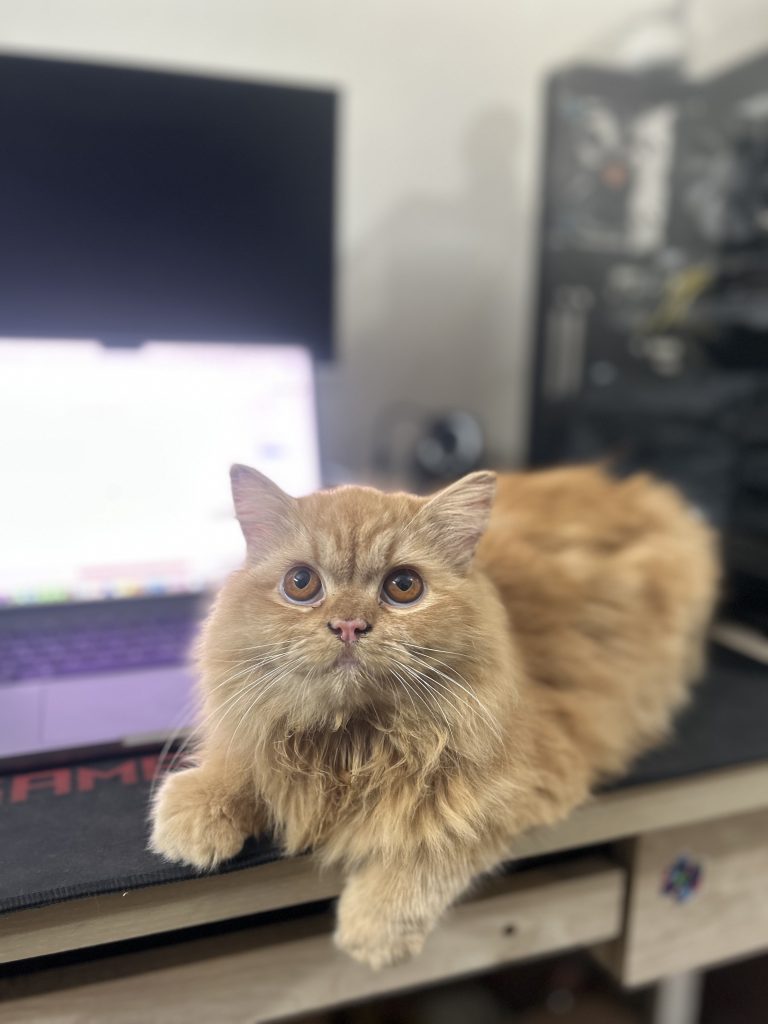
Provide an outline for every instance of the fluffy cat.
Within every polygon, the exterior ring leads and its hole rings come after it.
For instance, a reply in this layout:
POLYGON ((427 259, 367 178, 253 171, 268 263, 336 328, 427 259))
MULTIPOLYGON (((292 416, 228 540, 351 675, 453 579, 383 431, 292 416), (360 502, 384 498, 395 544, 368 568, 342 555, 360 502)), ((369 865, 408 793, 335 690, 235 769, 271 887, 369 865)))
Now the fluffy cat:
POLYGON ((289 855, 312 848, 323 862, 342 864, 347 878, 338 906, 336 943, 357 959, 378 968, 417 952, 443 912, 478 876, 514 854, 514 837, 533 826, 554 823, 586 799, 597 782, 624 771, 635 756, 664 737, 701 666, 704 638, 715 598, 718 574, 714 534, 671 488, 641 474, 619 482, 593 467, 504 475, 476 472, 430 498, 349 486, 294 500, 254 469, 232 467, 235 509, 247 543, 247 562, 226 582, 204 629, 199 652, 204 710, 195 767, 167 776, 154 804, 153 850, 205 870, 236 854, 249 834, 270 828, 289 855))

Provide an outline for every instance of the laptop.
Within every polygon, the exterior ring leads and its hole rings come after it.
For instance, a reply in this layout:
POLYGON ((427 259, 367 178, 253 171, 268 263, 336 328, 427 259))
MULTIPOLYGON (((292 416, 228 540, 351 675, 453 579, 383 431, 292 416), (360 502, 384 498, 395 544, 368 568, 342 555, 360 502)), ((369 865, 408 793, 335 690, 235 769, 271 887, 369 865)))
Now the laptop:
POLYGON ((312 359, 301 346, 149 342, 135 348, 107 348, 95 341, 0 340, 0 756, 2 770, 156 745, 190 724, 194 713, 194 682, 189 653, 200 621, 217 586, 243 560, 243 541, 232 511, 228 471, 234 461, 256 466, 291 494, 301 495, 319 486, 319 461, 312 359))

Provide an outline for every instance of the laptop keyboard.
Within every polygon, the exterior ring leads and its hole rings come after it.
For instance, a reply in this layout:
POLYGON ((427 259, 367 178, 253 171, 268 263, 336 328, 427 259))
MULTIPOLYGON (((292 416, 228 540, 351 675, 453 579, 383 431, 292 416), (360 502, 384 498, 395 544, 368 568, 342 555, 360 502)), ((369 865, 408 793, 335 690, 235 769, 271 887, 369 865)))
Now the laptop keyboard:
POLYGON ((186 596, 178 598, 107 602, 98 604, 6 609, 0 612, 0 683, 29 679, 59 677, 182 664, 187 660, 199 620, 199 600, 186 596))

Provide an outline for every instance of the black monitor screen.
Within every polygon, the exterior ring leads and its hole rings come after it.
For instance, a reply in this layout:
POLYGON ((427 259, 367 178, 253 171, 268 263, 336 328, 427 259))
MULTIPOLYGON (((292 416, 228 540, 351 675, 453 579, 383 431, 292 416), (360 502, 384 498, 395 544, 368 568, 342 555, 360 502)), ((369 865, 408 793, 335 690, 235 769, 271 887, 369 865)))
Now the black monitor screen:
POLYGON ((100 338, 108 343, 134 343, 145 339, 300 342, 327 356, 331 346, 335 96, 329 91, 14 57, 0 57, 0 336, 100 338))

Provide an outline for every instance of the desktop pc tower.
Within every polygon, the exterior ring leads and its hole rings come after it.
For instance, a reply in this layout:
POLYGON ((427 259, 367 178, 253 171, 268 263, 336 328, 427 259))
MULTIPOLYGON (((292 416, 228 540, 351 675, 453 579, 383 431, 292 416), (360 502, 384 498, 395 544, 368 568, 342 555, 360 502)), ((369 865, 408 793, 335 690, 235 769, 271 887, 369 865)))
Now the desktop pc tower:
POLYGON ((739 614, 764 631, 768 625, 768 85, 768 54, 714 78, 692 83, 671 67, 640 72, 582 66, 556 72, 548 82, 530 445, 532 466, 607 458, 618 473, 646 468, 675 483, 721 531, 727 572, 726 596, 739 614))

